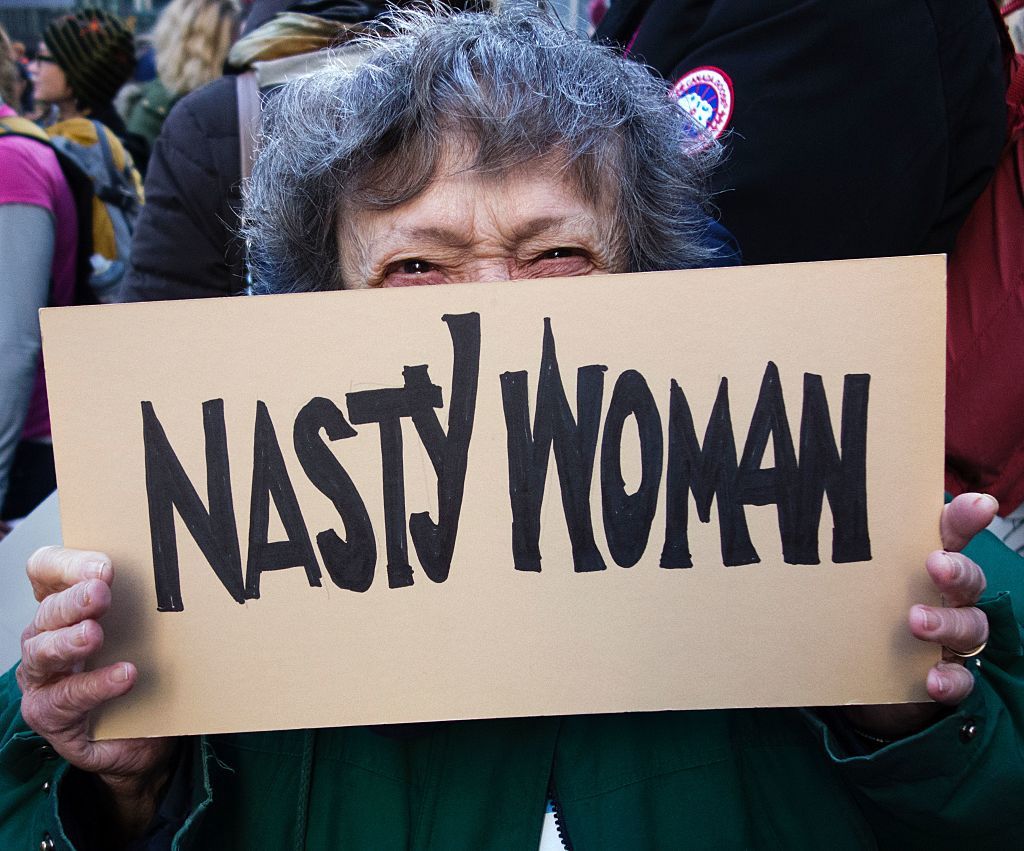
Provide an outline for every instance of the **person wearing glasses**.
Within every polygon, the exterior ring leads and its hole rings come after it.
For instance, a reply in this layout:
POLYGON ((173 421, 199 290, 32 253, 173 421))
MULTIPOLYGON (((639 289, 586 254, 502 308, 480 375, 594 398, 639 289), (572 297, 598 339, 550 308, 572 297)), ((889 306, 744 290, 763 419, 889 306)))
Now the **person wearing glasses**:
MULTIPOLYGON (((98 144, 101 124, 117 170, 130 169, 138 198, 142 199, 142 179, 134 168, 133 159, 125 144, 125 124, 112 105, 114 97, 130 76, 135 66, 134 37, 121 18, 101 10, 85 9, 56 19, 47 26, 30 67, 36 101, 49 105, 50 119, 44 122, 50 137, 63 137, 80 146, 90 147, 98 144)), ((106 256, 111 256, 102 245, 94 245, 94 250, 106 256)))

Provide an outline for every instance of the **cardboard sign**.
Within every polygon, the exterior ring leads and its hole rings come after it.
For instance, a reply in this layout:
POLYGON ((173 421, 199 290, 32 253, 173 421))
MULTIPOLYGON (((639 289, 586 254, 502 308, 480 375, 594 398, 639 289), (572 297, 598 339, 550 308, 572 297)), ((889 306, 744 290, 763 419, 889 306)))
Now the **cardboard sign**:
POLYGON ((770 267, 47 310, 42 319, 65 542, 110 553, 117 573, 101 662, 132 659, 142 673, 137 689, 96 716, 94 733, 100 738, 483 717, 721 707, 893 702, 924 699, 924 677, 938 650, 910 638, 905 613, 914 601, 936 601, 922 563, 938 542, 943 470, 944 260, 928 257, 770 267))

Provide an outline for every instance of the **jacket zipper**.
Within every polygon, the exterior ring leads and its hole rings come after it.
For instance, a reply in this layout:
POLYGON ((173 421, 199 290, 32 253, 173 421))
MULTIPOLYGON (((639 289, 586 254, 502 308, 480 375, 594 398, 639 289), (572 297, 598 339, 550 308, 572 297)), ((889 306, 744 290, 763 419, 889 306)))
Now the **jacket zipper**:
POLYGON ((564 823, 564 816, 559 803, 554 786, 553 780, 550 780, 548 790, 548 797, 551 803, 553 815, 558 836, 566 851, 573 851, 573 846, 564 823))

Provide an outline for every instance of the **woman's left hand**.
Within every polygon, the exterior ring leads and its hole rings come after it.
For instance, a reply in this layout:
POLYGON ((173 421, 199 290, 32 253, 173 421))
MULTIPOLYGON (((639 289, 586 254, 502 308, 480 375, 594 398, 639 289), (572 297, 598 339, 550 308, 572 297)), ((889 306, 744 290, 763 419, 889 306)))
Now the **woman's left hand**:
POLYGON ((932 581, 942 596, 944 606, 914 605, 909 612, 909 629, 916 638, 943 646, 943 659, 930 669, 927 675, 927 692, 935 703, 846 707, 842 711, 857 730, 885 739, 894 739, 914 733, 933 721, 943 712, 942 707, 954 707, 963 701, 974 688, 973 674, 964 667, 964 656, 974 654, 988 639, 989 627, 986 615, 974 605, 985 590, 985 577, 977 564, 959 552, 973 537, 993 520, 998 504, 992 496, 977 494, 962 494, 943 507, 940 525, 943 550, 932 552, 924 563, 932 581))

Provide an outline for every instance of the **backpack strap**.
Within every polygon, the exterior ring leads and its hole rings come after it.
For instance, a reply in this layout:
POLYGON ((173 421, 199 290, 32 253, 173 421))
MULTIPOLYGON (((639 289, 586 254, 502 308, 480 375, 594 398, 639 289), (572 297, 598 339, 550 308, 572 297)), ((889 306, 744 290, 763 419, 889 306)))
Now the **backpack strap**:
POLYGON ((20 116, 11 116, 0 119, 0 136, 13 136, 33 139, 37 141, 52 147, 48 136, 45 131, 33 122, 20 116))
POLYGON ((255 141, 259 127, 262 107, 260 99, 258 82, 254 71, 250 70, 236 76, 237 105, 239 128, 239 144, 241 175, 243 181, 248 180, 251 175, 255 151, 255 141))
POLYGON ((117 188, 121 185, 120 173, 116 165, 105 127, 99 121, 91 120, 97 135, 97 139, 107 173, 107 178, 104 184, 95 186, 95 194, 104 202, 111 203, 125 211, 131 211, 134 207, 137 199, 126 190, 117 188))
POLYGON ((117 170, 112 151, 104 128, 102 124, 95 120, 91 120, 97 136, 97 140, 100 147, 104 163, 107 169, 109 182, 112 186, 117 180, 117 170))

